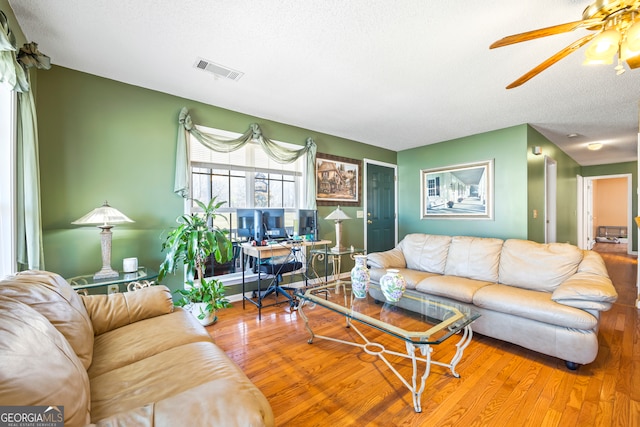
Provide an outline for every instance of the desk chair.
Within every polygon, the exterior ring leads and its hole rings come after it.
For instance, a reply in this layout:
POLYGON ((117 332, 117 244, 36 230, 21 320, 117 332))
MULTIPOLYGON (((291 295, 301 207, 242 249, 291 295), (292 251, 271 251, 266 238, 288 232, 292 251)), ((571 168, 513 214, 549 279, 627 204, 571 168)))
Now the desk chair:
POLYGON ((289 302, 290 307, 293 308, 296 306, 296 302, 291 294, 286 291, 293 289, 281 285, 283 278, 282 274, 293 272, 303 268, 303 263, 297 260, 287 257, 283 260, 275 259, 268 259, 267 262, 260 264, 257 269, 259 274, 264 274, 273 276, 273 279, 271 283, 265 291, 260 291, 260 295, 257 295, 258 291, 254 291, 254 294, 261 300, 267 296, 274 293, 276 294, 276 304, 278 303, 277 296, 279 294, 285 297, 289 302))

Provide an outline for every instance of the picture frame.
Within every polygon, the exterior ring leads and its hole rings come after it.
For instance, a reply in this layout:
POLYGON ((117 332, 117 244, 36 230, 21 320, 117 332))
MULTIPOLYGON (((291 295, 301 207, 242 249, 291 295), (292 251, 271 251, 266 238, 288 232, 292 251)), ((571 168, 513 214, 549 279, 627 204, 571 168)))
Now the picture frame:
POLYGON ((420 170, 421 205, 421 219, 478 219, 493 220, 494 202, 493 194, 494 190, 494 159, 489 160, 420 170))
POLYGON ((347 206, 359 206, 360 202, 362 183, 361 171, 362 161, 358 160, 321 153, 316 153, 316 160, 315 168, 316 178, 316 204, 320 206, 336 205, 347 206))

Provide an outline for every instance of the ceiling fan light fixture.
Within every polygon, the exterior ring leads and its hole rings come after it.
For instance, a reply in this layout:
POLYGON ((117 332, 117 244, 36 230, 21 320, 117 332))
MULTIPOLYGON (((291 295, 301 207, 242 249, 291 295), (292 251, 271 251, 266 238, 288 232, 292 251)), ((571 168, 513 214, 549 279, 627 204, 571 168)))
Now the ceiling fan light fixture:
POLYGON ((618 52, 621 35, 614 27, 610 29, 602 32, 597 36, 596 36, 588 47, 585 53, 585 65, 612 64, 613 62, 613 56, 618 52))
POLYGON ((640 19, 631 25, 626 32, 625 44, 630 51, 640 53, 640 19))
POLYGON ((640 55, 640 48, 636 50, 633 50, 629 48, 629 44, 626 42, 622 42, 620 48, 620 60, 625 61, 636 56, 640 55))

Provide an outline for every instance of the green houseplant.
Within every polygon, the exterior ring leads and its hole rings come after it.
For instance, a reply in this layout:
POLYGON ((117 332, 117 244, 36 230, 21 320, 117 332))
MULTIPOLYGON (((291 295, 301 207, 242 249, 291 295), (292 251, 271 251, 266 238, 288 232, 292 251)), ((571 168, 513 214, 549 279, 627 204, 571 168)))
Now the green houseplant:
POLYGON ((176 290, 182 297, 176 305, 185 306, 204 324, 214 323, 216 310, 230 306, 229 302, 224 296, 224 286, 218 279, 204 279, 204 268, 207 258, 213 255, 217 262, 225 262, 233 258, 233 246, 228 237, 228 231, 214 225, 215 218, 221 214, 216 213, 225 202, 217 202, 215 197, 207 204, 194 199, 195 203, 202 209, 202 213, 193 213, 189 215, 182 215, 177 218, 178 227, 169 231, 162 245, 162 251, 166 251, 165 259, 160 265, 158 278, 159 282, 169 273, 174 273, 178 266, 184 265, 186 289, 176 290), (199 279, 199 283, 195 282, 196 272, 199 279))

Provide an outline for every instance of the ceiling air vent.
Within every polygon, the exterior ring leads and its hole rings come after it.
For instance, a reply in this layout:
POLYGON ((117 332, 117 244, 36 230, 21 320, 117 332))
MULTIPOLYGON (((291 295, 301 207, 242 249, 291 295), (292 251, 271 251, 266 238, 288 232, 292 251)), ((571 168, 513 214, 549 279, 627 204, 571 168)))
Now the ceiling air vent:
POLYGON ((194 66, 194 67, 211 73, 219 77, 237 81, 245 74, 240 72, 219 64, 217 64, 206 59, 198 58, 194 66))

